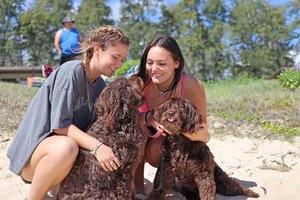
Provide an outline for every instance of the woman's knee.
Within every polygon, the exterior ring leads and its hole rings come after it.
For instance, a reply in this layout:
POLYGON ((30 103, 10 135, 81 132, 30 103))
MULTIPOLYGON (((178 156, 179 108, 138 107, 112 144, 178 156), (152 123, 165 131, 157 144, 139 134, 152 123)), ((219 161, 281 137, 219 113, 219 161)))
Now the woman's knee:
POLYGON ((154 167, 158 167, 160 162, 160 156, 161 144, 161 140, 159 139, 151 139, 151 140, 147 142, 145 150, 145 154, 146 160, 148 163, 154 167))
POLYGON ((58 139, 56 144, 55 145, 55 152, 56 156, 60 156, 63 159, 69 159, 72 161, 74 161, 76 159, 79 149, 78 145, 76 142, 76 141, 69 137, 62 136, 58 136, 58 137, 62 137, 58 139))
POLYGON ((21 174, 24 179, 28 180, 32 180, 33 175, 36 169, 36 168, 42 160, 47 160, 47 162, 50 162, 54 164, 58 164, 61 166, 65 165, 69 166, 73 164, 75 162, 79 149, 79 148, 76 142, 72 139, 68 137, 64 136, 52 136, 43 140, 37 147, 33 153, 30 159, 24 167, 21 174))

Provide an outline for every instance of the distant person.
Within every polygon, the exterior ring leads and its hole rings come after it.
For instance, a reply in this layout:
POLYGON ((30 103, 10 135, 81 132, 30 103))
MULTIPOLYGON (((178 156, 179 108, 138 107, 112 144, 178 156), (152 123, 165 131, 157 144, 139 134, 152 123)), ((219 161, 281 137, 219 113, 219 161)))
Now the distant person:
POLYGON ((54 44, 57 51, 60 56, 60 65, 61 65, 66 62, 73 59, 76 55, 77 57, 80 47, 80 42, 82 38, 81 34, 78 29, 74 28, 73 25, 75 22, 74 18, 70 16, 66 16, 62 21, 62 24, 65 26, 56 32, 54 44))

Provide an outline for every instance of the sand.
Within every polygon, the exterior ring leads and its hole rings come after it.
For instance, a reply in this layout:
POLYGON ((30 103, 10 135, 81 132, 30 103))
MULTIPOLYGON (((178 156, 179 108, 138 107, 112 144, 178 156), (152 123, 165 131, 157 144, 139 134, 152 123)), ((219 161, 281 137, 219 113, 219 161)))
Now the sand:
MULTIPOLYGON (((238 138, 230 136, 219 138, 212 138, 208 144, 215 157, 216 162, 231 176, 236 178, 243 184, 250 187, 261 195, 258 199, 267 200, 299 200, 300 184, 300 137, 295 138, 294 144, 286 141, 281 141, 261 139, 238 138)), ((8 169, 8 160, 6 156, 6 151, 11 139, 6 137, 2 134, 0 138, 0 200, 17 200, 26 198, 29 190, 30 185, 24 184, 20 178, 12 173, 8 169)), ((147 191, 151 191, 151 183, 153 180, 156 169, 146 164, 145 173, 145 180, 147 191)), ((248 198, 243 196, 227 197, 217 194, 217 200, 243 200, 248 198)), ((169 195, 168 199, 185 199, 180 195, 175 193, 169 195)))

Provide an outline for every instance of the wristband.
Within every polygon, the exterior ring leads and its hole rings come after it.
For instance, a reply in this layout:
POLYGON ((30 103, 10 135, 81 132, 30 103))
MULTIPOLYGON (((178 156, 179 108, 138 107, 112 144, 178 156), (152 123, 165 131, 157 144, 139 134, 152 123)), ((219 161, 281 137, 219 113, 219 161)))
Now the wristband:
POLYGON ((95 155, 100 146, 104 143, 100 142, 99 142, 94 149, 90 150, 90 153, 93 155, 95 155))

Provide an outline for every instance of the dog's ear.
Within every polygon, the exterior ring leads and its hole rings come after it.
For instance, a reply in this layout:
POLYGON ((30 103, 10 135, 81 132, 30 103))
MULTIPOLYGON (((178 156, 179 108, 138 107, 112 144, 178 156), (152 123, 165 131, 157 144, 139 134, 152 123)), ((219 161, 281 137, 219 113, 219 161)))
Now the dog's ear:
POLYGON ((160 122, 162 120, 160 120, 162 116, 163 113, 168 111, 173 105, 174 107, 174 103, 176 98, 172 98, 168 100, 163 103, 157 107, 155 109, 151 110, 151 116, 154 121, 160 122))
POLYGON ((134 76, 130 76, 132 77, 128 78, 128 81, 135 84, 133 84, 134 87, 138 87, 136 89, 140 90, 142 92, 145 86, 144 82, 143 81, 140 77, 134 76))
POLYGON ((96 105, 95 103, 96 108, 101 116, 105 121, 105 127, 110 127, 116 122, 114 121, 117 115, 120 119, 120 115, 123 115, 123 111, 122 113, 119 112, 124 110, 123 109, 123 95, 125 99, 124 92, 125 88, 128 84, 128 82, 126 78, 122 77, 120 77, 109 83, 103 90, 100 95, 99 100, 97 100, 96 105))
POLYGON ((144 102, 145 96, 144 98, 143 91, 144 87, 144 83, 142 79, 136 76, 132 76, 128 79, 128 83, 130 88, 128 90, 128 94, 125 95, 129 95, 132 101, 131 104, 135 104, 131 106, 138 107, 136 106, 141 107, 144 102))
POLYGON ((184 122, 182 125, 182 128, 183 132, 193 132, 195 131, 200 127, 198 126, 201 122, 202 124, 202 117, 199 111, 193 103, 186 99, 182 100, 180 108, 184 110, 184 114, 183 118, 184 122))
POLYGON ((130 123, 131 120, 135 119, 132 115, 138 115, 138 108, 142 105, 144 101, 144 97, 142 93, 143 87, 143 80, 137 77, 132 77, 128 79, 122 77, 116 79, 107 86, 106 95, 105 99, 107 112, 106 111, 107 116, 105 119, 107 126, 110 126, 115 123, 114 120, 122 121, 122 123, 130 123))

